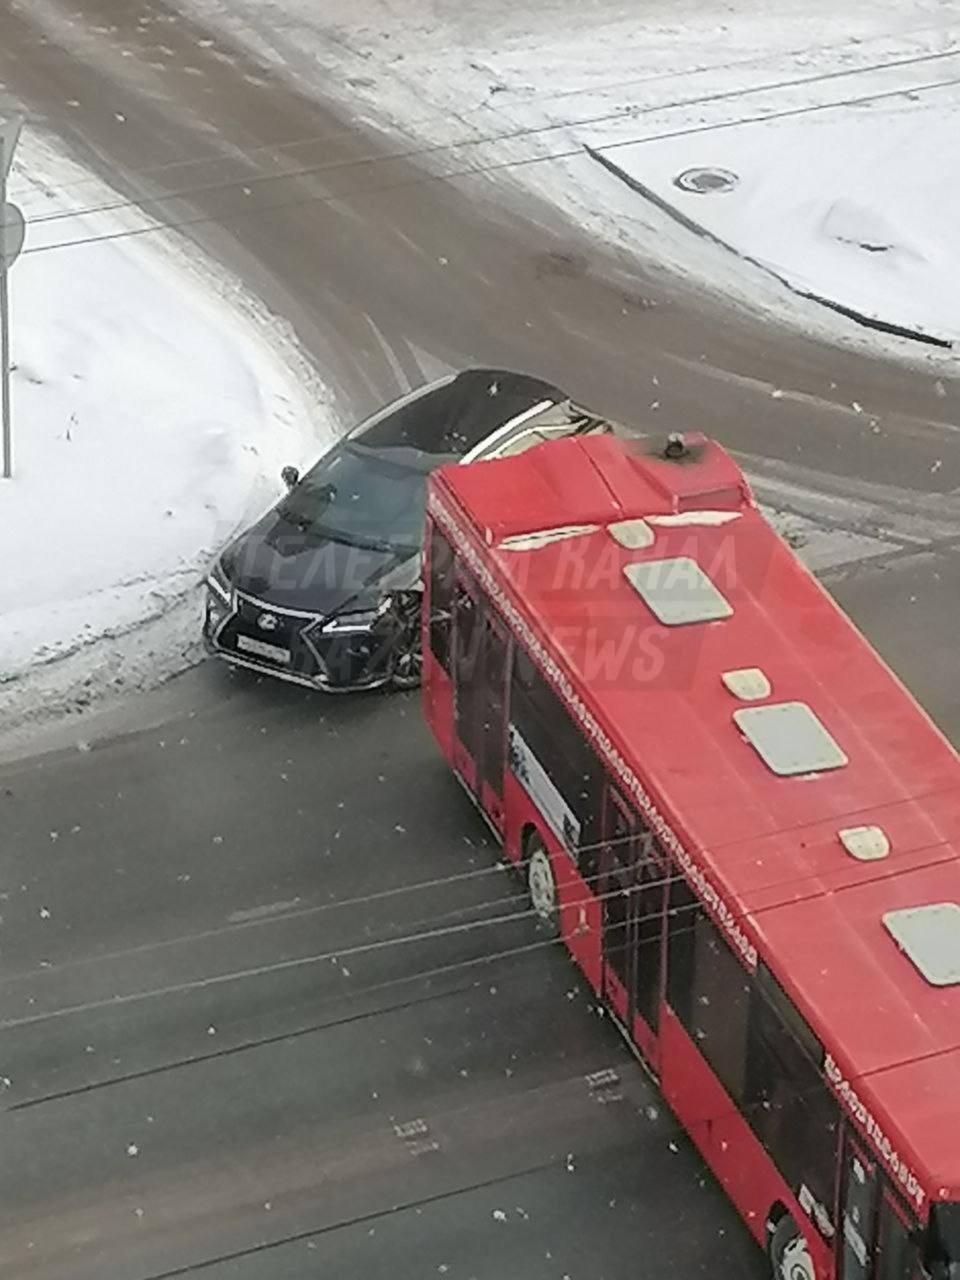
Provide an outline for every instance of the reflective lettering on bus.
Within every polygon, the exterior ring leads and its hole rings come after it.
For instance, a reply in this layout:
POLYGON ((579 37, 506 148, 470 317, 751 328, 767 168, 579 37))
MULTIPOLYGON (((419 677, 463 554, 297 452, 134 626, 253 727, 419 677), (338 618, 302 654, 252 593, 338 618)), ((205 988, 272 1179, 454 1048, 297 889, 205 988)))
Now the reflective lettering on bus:
POLYGON ((899 1154, 872 1114, 861 1100, 853 1087, 845 1077, 833 1057, 828 1052, 824 1060, 824 1074, 850 1113, 866 1133, 874 1147, 889 1168, 894 1180, 920 1211, 924 1207, 925 1195, 919 1181, 908 1165, 899 1154))

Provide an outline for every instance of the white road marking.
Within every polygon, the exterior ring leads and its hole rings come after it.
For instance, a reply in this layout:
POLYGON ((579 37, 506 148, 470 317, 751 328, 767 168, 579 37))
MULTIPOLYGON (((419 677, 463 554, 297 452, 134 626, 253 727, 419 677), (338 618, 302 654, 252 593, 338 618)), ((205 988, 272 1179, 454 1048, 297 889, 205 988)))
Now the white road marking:
POLYGON ((844 528, 825 527, 814 520, 791 511, 781 511, 761 505, 761 512, 776 531, 792 547, 797 557, 814 573, 836 566, 884 555, 901 548, 902 542, 858 533, 844 528))
POLYGON ((407 343, 408 350, 422 372, 425 382, 429 383, 458 371, 459 366, 455 366, 425 351, 411 343, 407 343))
POLYGON ((412 390, 413 386, 408 376, 401 365, 394 351, 379 328, 374 321, 368 314, 364 313, 364 318, 375 337, 388 362, 400 388, 405 392, 412 390))
POLYGON ((247 909, 235 911, 226 918, 230 924, 239 923, 268 917, 294 908, 300 904, 302 900, 299 896, 292 900, 267 904, 247 909))
POLYGON ((919 552, 930 545, 960 539, 960 505, 952 495, 938 495, 935 500, 927 493, 849 478, 830 477, 793 465, 787 477, 782 464, 742 454, 738 454, 761 510, 779 534, 793 546, 798 556, 814 573, 916 548, 919 552))

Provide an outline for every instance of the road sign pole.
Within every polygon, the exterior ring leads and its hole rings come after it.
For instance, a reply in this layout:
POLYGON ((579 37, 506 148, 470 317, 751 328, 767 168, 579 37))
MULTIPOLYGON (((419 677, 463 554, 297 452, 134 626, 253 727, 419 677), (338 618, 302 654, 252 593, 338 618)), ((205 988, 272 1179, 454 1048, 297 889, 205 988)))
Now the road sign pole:
MULTIPOLYGON (((12 433, 10 391, 10 363, 8 265, 5 252, 0 252, 0 394, 2 425, 3 465, 3 478, 8 479, 12 477, 12 433)), ((0 170, 0 217, 4 216, 6 205, 6 170, 4 165, 0 170)))
POLYGON ((12 475, 12 436, 10 384, 10 353, 8 271, 11 263, 22 247, 22 217, 19 210, 7 204, 6 198, 8 173, 23 122, 22 118, 17 117, 0 123, 0 416, 2 420, 3 478, 8 480, 12 475))

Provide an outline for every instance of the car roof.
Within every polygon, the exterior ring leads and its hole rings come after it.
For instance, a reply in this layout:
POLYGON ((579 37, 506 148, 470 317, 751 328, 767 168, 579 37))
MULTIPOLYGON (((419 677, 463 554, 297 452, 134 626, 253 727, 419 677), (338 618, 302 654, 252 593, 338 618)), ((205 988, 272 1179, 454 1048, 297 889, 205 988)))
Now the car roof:
POLYGON ((557 404, 567 398, 563 391, 542 379, 520 372, 486 368, 471 368, 424 386, 386 407, 358 426, 350 437, 372 448, 406 446, 445 458, 464 456, 513 419, 539 405, 557 404))

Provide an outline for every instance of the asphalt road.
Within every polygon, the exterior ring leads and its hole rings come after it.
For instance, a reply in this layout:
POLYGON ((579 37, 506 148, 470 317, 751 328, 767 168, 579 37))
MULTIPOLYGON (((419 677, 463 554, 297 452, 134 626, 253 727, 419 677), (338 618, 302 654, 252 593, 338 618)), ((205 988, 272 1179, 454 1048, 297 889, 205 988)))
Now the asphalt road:
POLYGON ((203 709, 147 730, 6 767, 0 776, 4 945, 0 1005, 3 1160, 0 1164, 0 1270, 6 1276, 110 1280, 187 1274, 276 1278, 298 1276, 607 1277, 759 1273, 753 1246, 558 949, 536 926, 462 793, 435 757, 412 695, 330 701, 207 668, 185 679, 203 709))
MULTIPOLYGON (((556 948, 538 932, 460 791, 439 765, 411 697, 326 700, 204 667, 107 720, 67 728, 59 750, 0 766, 0 1084, 0 1273, 10 1277, 132 1280, 181 1275, 279 1280, 307 1275, 615 1280, 704 1274, 751 1280, 763 1271, 747 1235, 556 948)), ((143 0, 29 0, 4 11, 0 81, 120 189, 144 198, 206 186, 149 208, 175 221, 291 323, 344 404, 357 414, 424 378, 424 353, 441 364, 501 363, 550 376, 599 409, 643 428, 656 376, 660 427, 704 427, 749 456, 757 475, 790 485, 799 461, 841 532, 896 532, 880 553, 840 560, 825 580, 942 725, 960 741, 960 691, 955 676, 960 466, 954 386, 939 396, 932 378, 752 323, 647 266, 608 257, 546 208, 498 205, 491 180, 422 181, 438 167, 384 159, 389 148, 331 105, 295 94, 222 40, 143 0), (277 180, 281 170, 323 169, 277 180)))

